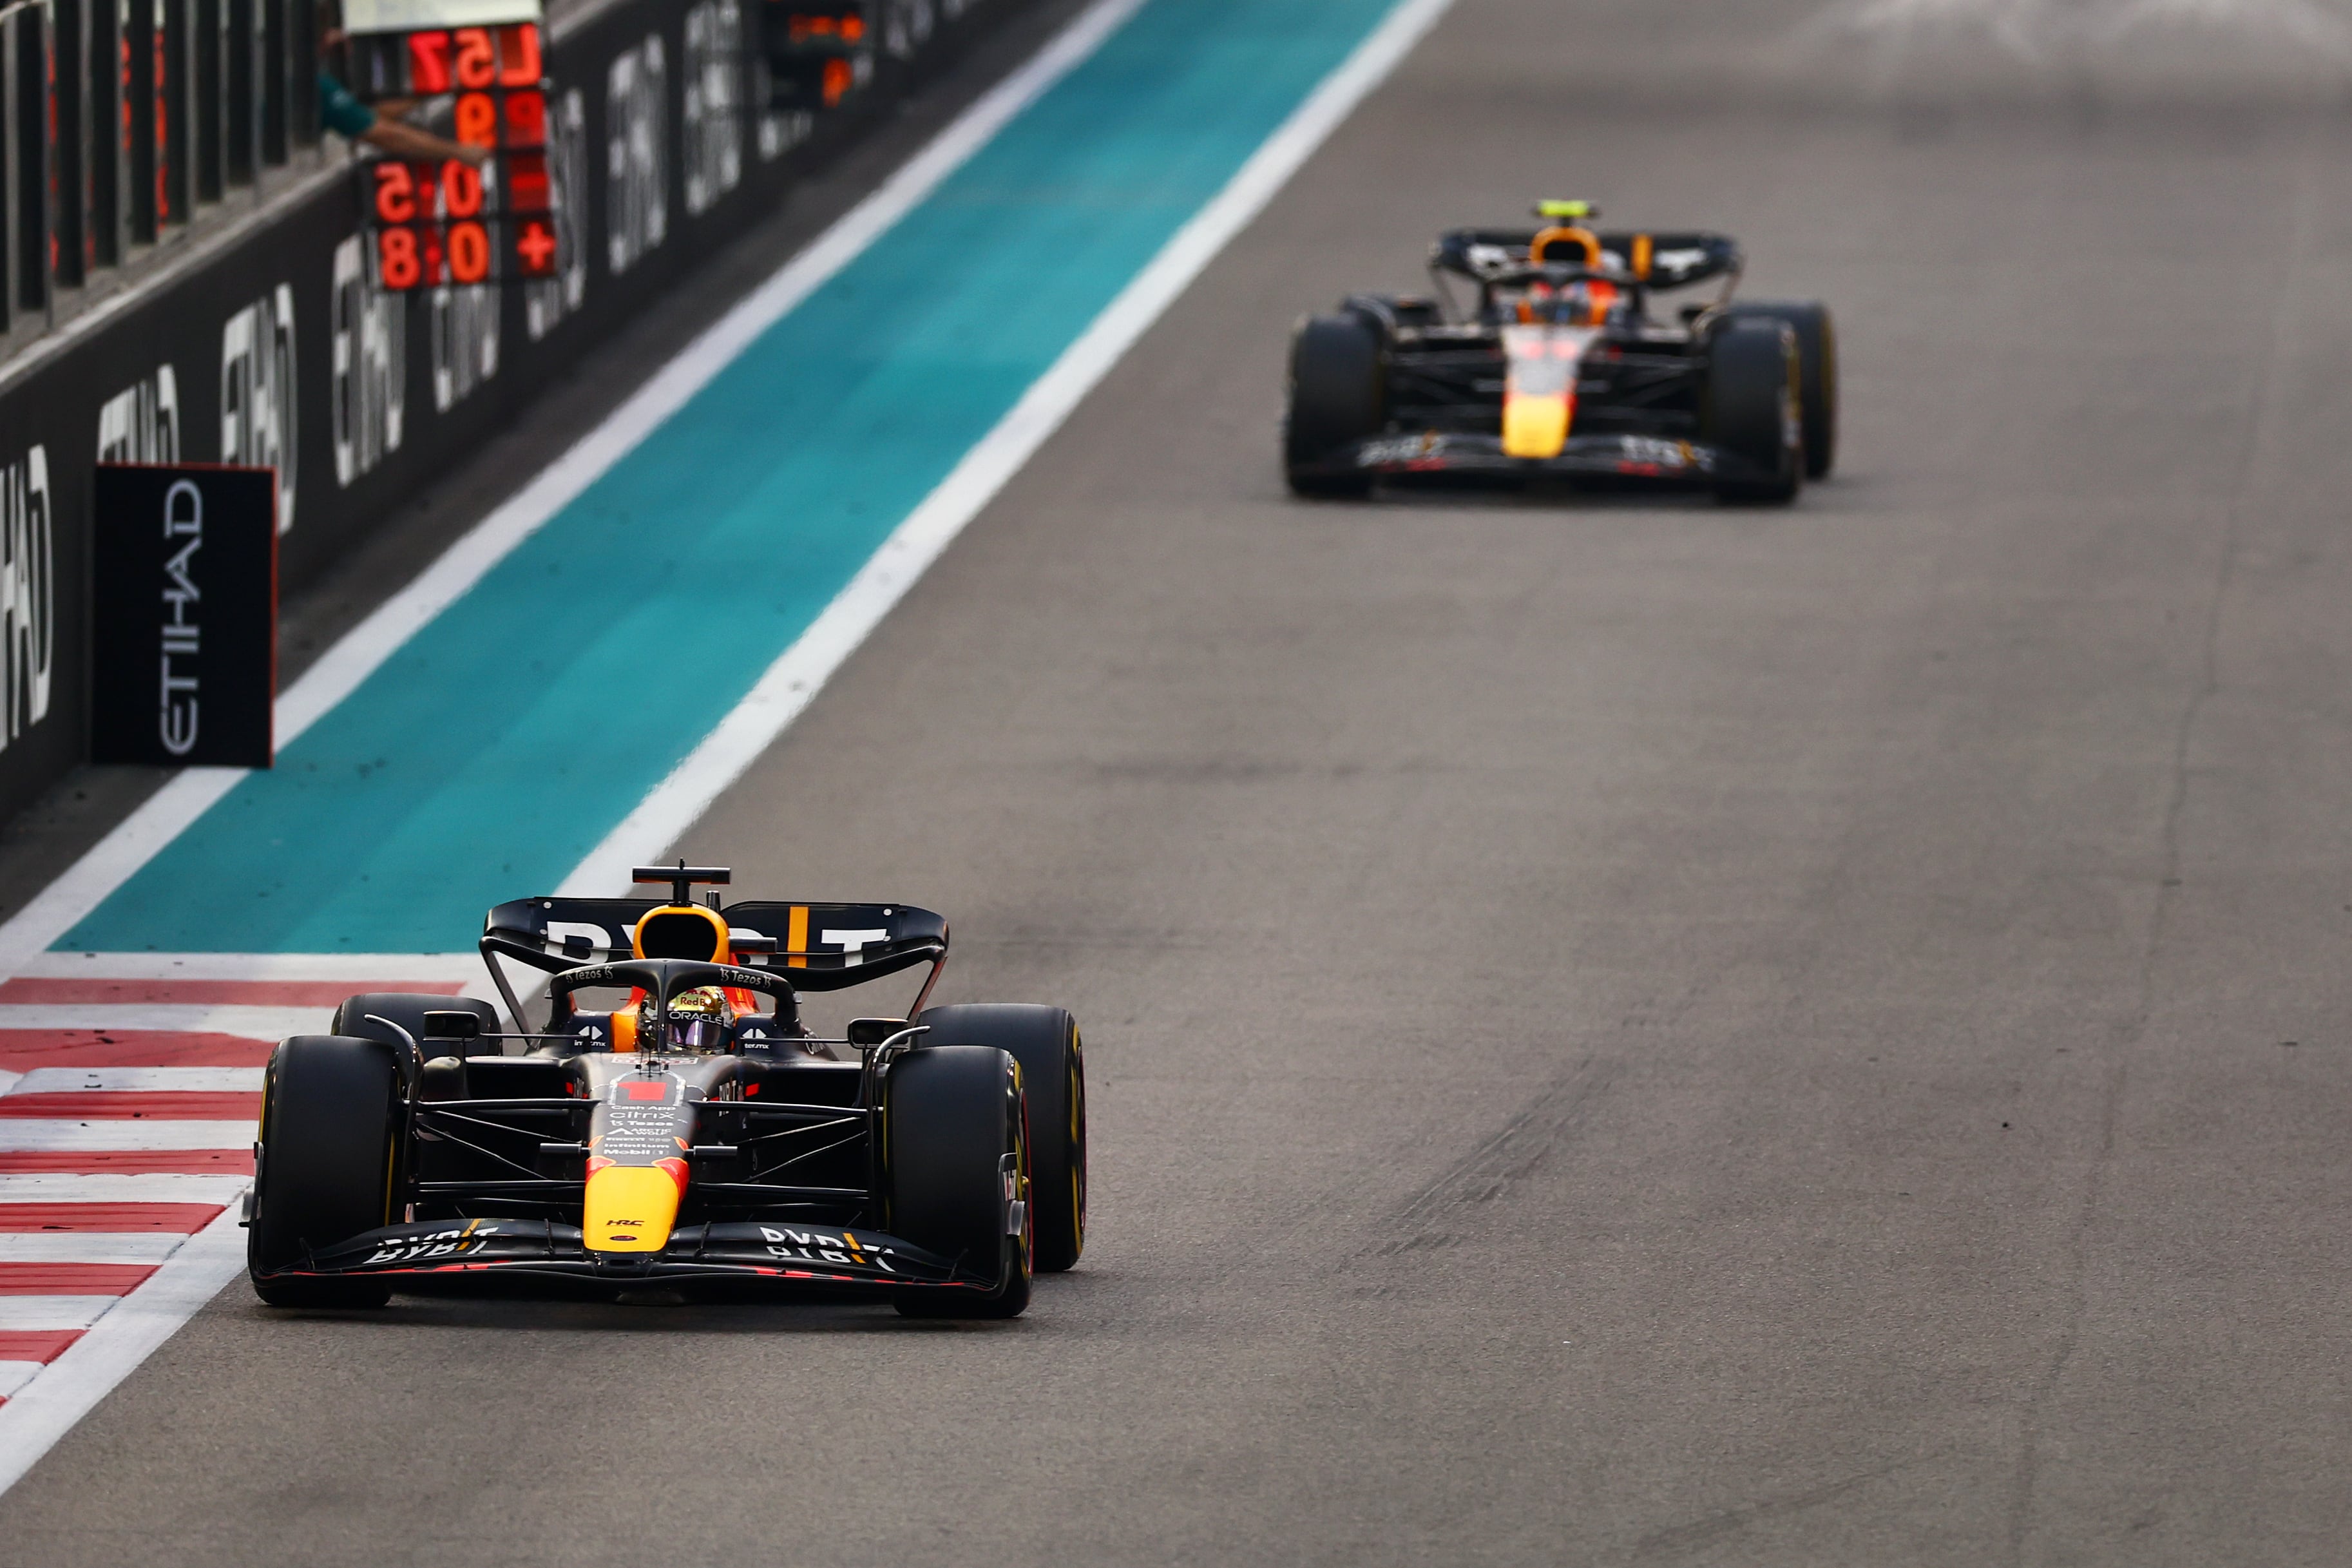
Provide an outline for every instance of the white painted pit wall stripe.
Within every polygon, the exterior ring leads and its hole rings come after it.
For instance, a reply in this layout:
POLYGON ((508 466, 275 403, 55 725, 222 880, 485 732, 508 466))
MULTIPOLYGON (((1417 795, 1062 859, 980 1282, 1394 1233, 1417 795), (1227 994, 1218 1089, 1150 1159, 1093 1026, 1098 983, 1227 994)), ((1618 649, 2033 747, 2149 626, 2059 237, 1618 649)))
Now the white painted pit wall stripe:
POLYGON ((628 870, 671 847, 787 728, 913 584, 1228 243, 1244 229, 1362 100, 1391 73, 1450 6, 1452 0, 1404 0, 1265 142, 1212 202, 1196 214, 890 536, 818 618, 766 671, 741 702, 574 868, 557 889, 560 896, 616 896, 629 886, 628 870))
POLYGON ((246 1232, 237 1226, 237 1211, 232 1207, 184 1246, 135 1291, 115 1302, 93 1326, 0 1409, 0 1493, 13 1486, 47 1449, 243 1268, 246 1232))
POLYGON ((42 1117, 0 1117, 0 1152, 193 1152, 250 1151, 257 1130, 257 1121, 115 1118, 76 1121, 42 1117))
MULTIPOLYGON (((1023 66, 978 100, 894 174, 667 363, 623 405, 326 652, 276 703, 276 734, 281 750, 353 690, 393 654, 694 396, 759 336, 862 253, 1033 102, 1087 58, 1140 7, 1144 0, 1097 0, 1023 66)), ((241 769, 190 768, 178 774, 0 929, 0 974, 21 973, 27 960, 48 948, 247 776, 241 769)))

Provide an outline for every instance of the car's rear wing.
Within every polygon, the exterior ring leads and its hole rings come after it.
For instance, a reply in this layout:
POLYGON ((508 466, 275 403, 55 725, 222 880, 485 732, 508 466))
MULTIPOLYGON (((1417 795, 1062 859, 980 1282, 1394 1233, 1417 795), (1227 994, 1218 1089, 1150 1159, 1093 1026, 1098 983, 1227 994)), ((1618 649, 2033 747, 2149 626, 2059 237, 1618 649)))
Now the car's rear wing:
POLYGON ((902 904, 746 902, 729 905, 721 911, 734 932, 774 940, 776 948, 759 966, 785 971, 796 990, 829 991, 863 984, 926 962, 943 963, 950 935, 945 919, 935 912, 902 904))
MULTIPOLYGON (((904 904, 747 901, 720 908, 739 963, 782 973, 796 991, 831 991, 861 984, 928 963, 933 971, 923 985, 926 996, 946 958, 949 938, 947 921, 933 911, 904 904)), ((489 910, 478 947, 519 1026, 521 1010, 498 960, 505 957, 548 973, 632 955, 631 931, 643 916, 667 904, 664 900, 547 897, 511 900, 489 910)))
MULTIPOLYGON (((1646 233, 1596 232, 1602 264, 1655 289, 1672 289, 1693 286, 1716 279, 1737 276, 1744 268, 1744 256, 1737 241, 1727 236, 1702 231, 1646 233)), ((1543 230, 1532 227, 1454 229, 1443 235, 1431 252, 1431 268, 1475 282, 1528 266, 1529 247, 1543 230)))

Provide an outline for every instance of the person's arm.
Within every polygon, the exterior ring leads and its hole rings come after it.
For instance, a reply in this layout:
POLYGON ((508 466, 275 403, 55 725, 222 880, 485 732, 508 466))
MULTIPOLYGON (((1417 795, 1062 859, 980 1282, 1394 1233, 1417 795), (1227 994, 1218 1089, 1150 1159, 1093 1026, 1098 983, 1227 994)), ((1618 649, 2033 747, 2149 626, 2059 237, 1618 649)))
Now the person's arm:
MULTIPOLYGON (((361 103, 337 78, 322 69, 320 78, 321 117, 325 127, 350 141, 366 142, 398 156, 435 160, 458 159, 478 165, 490 158, 488 150, 455 142, 405 123, 361 103)), ((381 107, 386 111, 405 110, 415 100, 393 100, 381 107)))
POLYGON ((356 138, 400 157, 434 160, 461 160, 479 166, 491 157, 489 150, 448 140, 395 120, 380 117, 356 138))

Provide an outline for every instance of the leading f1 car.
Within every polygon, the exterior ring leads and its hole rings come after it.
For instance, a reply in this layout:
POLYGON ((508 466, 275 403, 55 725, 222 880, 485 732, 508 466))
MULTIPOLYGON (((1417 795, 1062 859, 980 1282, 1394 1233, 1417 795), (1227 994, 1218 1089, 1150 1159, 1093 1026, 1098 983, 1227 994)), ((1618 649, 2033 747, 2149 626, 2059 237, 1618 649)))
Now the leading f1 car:
POLYGON ((1432 249, 1433 296, 1350 295, 1337 312, 1303 321, 1293 338, 1284 456, 1289 487, 1303 497, 1362 497, 1375 484, 1444 476, 1494 481, 1550 479, 1707 489, 1727 500, 1785 504, 1834 464, 1838 397, 1834 330, 1825 305, 1734 300, 1745 258, 1736 241, 1717 233, 1602 232, 1591 226, 1599 212, 1584 202, 1544 202, 1538 228, 1451 230, 1432 249), (1710 285, 1711 296, 1682 305, 1671 321, 1653 317, 1656 296, 1710 285), (1466 309, 1452 302, 1448 281, 1473 290, 1466 309))
POLYGON ((635 1292, 884 1299, 909 1316, 1010 1318, 1026 1307, 1034 1271, 1072 1268, 1084 1247, 1087 1175, 1085 1088, 1079 1031, 1062 1008, 1003 1004, 923 1007, 948 952, 945 920, 908 905, 694 902, 694 887, 729 882, 724 868, 641 868, 637 880, 672 883, 667 900, 545 897, 511 901, 491 910, 478 945, 516 1029, 483 1000, 401 994, 356 994, 339 1006, 328 1033, 285 1039, 268 1065, 249 1227, 248 1274, 263 1301, 282 1306, 382 1306, 393 1291, 538 1287, 611 1298, 635 1292), (799 998, 929 967, 908 1016, 854 1020, 839 1039, 815 1038, 801 1020, 799 998), (504 961, 532 972, 532 1029, 504 961))

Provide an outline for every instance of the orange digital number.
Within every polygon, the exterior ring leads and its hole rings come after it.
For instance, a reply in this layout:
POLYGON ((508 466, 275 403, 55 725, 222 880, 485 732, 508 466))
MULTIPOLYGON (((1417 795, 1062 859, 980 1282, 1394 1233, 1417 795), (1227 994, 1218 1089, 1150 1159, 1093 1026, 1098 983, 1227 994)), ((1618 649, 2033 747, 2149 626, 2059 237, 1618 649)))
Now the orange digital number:
POLYGON ((456 100, 453 113, 456 140, 468 145, 488 148, 496 148, 499 125, 497 106, 488 93, 477 91, 460 94, 456 100))
POLYGON ((476 167, 455 159, 444 162, 441 170, 443 210, 449 216, 462 218, 475 217, 482 209, 484 192, 481 175, 476 167))
POLYGON ((497 52, 489 33, 485 27, 459 28, 452 34, 455 47, 454 74, 458 86, 467 89, 485 89, 493 85, 497 76, 497 52))
POLYGON ((384 224, 407 223, 415 216, 415 186, 410 168, 404 163, 383 159, 375 163, 374 207, 378 219, 384 224))
POLYGON ((379 232, 379 280, 383 288, 394 290, 405 290, 415 288, 421 279, 415 234, 407 228, 391 228, 379 232))
POLYGON ((450 90, 449 56, 450 39, 446 32, 420 32, 408 35, 410 67, 409 90, 415 96, 431 96, 450 90))
POLYGON ((853 45, 863 38, 864 19, 855 13, 844 16, 794 14, 787 18, 788 37, 793 44, 803 43, 813 37, 837 38, 853 45))
POLYGON ((482 282, 488 275, 490 252, 488 234, 480 222, 463 222, 450 226, 446 236, 448 269, 453 279, 459 284, 473 284, 482 282))
POLYGON ((837 107, 854 84, 854 68, 846 59, 835 58, 826 60, 824 68, 822 83, 823 101, 826 108, 837 107))
POLYGON ((499 28, 499 84, 508 88, 537 88, 543 75, 538 27, 532 24, 499 28))
POLYGON ((544 96, 539 90, 519 90, 508 93, 505 99, 504 145, 510 148, 537 148, 545 145, 546 137, 544 96))

